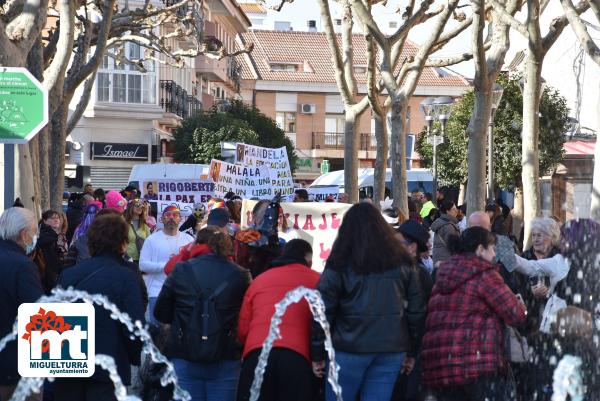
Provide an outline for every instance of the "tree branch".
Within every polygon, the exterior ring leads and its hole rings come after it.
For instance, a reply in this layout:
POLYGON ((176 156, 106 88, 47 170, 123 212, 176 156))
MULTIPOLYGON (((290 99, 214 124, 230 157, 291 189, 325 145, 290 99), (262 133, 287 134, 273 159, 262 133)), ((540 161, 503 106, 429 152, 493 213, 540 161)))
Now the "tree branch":
POLYGON ((76 126, 78 122, 82 116, 90 100, 93 87, 97 73, 97 70, 92 73, 92 74, 85 82, 82 94, 76 107, 74 111, 70 117, 67 124, 67 135, 69 135, 76 126))
POLYGON ((439 50, 448 43, 448 42, 456 37, 466 30, 472 24, 473 20, 473 15, 471 15, 454 28, 451 30, 441 35, 439 39, 433 48, 432 53, 434 53, 439 50))
POLYGON ((402 37, 405 37, 412 28, 416 25, 422 22, 426 19, 428 19, 440 13, 443 10, 441 9, 427 16, 426 12, 433 3, 433 0, 423 0, 419 8, 416 13, 411 16, 400 26, 396 32, 389 37, 390 43, 394 43, 402 37))
POLYGON ((579 13, 576 10, 571 0, 561 0, 561 3, 565 11, 565 14, 576 36, 588 54, 597 65, 600 66, 600 48, 595 43, 593 39, 590 35, 587 29, 581 20, 579 13))
POLYGON ((341 34, 342 52, 342 62, 344 66, 344 72, 348 86, 348 88, 353 98, 357 95, 357 84, 354 71, 354 60, 353 37, 353 20, 352 11, 348 0, 345 0, 343 6, 343 13, 341 34))
POLYGON ((44 70, 49 65, 53 58, 55 54, 57 49, 56 47, 58 42, 60 30, 59 32, 59 25, 57 28, 50 31, 50 36, 47 41, 47 43, 43 50, 43 54, 44 70))
MULTIPOLYGON (((60 23, 59 27, 60 31, 57 46, 57 51, 50 65, 44 72, 44 80, 43 85, 49 92, 49 96, 53 99, 62 97, 62 93, 65 76, 65 72, 71 59, 72 45, 74 38, 75 0, 60 0, 60 23)), ((54 109, 49 112, 53 113, 54 109)))
MULTIPOLYGON (((467 52, 469 53, 464 53, 460 55, 449 57, 436 58, 435 60, 428 60, 425 66, 428 67, 446 67, 470 60, 474 58, 473 52, 467 52)), ((491 46, 490 42, 484 43, 484 50, 488 50, 491 46)))
MULTIPOLYGON (((542 45, 544 53, 548 51, 553 45, 561 34, 564 29, 569 23, 568 18, 564 15, 554 19, 551 24, 548 32, 545 37, 542 38, 542 45)), ((586 1, 583 1, 573 8, 579 16, 590 8, 590 2, 586 1)))
POLYGON ((505 7, 496 0, 488 0, 492 5, 495 12, 500 18, 503 22, 509 25, 523 36, 528 39, 529 35, 526 25, 519 21, 505 9, 505 7))
POLYGON ((354 100, 349 89, 344 72, 342 59, 339 48, 337 44, 337 39, 335 35, 331 18, 331 13, 329 7, 328 0, 318 0, 321 13, 321 17, 324 22, 325 32, 332 56, 332 60, 335 68, 335 79, 343 101, 346 107, 354 104, 354 100))
POLYGON ((600 1, 598 0, 588 0, 590 4, 590 7, 595 15, 597 20, 600 22, 600 1))

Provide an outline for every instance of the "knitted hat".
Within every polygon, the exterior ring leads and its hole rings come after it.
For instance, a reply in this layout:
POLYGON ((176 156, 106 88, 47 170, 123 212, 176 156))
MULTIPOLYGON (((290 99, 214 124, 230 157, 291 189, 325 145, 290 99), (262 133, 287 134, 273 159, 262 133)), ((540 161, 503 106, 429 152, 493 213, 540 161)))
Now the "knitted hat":
POLYGON ((230 216, 227 208, 216 208, 218 209, 213 209, 210 213, 208 217, 207 224, 221 227, 225 227, 229 222, 230 216))
POLYGON ((429 236, 426 230, 417 222, 413 220, 407 220, 398 227, 397 231, 410 240, 416 243, 418 248, 418 252, 424 252, 428 250, 427 243, 429 240, 429 236))
POLYGON ((109 191, 105 197, 106 209, 114 209, 122 213, 125 211, 127 205, 127 201, 123 198, 119 192, 115 191, 109 191))

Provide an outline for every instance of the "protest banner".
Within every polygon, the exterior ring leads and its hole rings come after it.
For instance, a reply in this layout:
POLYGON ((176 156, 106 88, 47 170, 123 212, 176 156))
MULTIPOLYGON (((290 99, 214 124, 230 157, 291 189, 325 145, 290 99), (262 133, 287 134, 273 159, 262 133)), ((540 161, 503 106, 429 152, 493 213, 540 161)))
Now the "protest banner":
POLYGON ((199 180, 155 180, 142 182, 141 187, 144 199, 150 203, 151 209, 156 215, 158 228, 162 228, 162 211, 167 207, 171 205, 177 205, 181 211, 182 223, 192 214, 195 203, 201 203, 206 205, 214 195, 214 183, 210 181, 197 179, 199 180))
POLYGON ((329 197, 330 197, 337 202, 339 193, 339 186, 328 186, 326 187, 311 187, 305 188, 308 193, 310 201, 319 202, 324 202, 329 197))
POLYGON ((232 192, 244 199, 256 198, 261 199, 270 199, 274 197, 275 193, 271 184, 268 166, 264 165, 260 166, 241 166, 213 159, 211 162, 209 170, 209 177, 214 183, 214 192, 217 197, 224 197, 227 192, 232 192))
POLYGON ((215 184, 211 181, 197 179, 199 180, 157 180, 144 182, 142 186, 143 198, 149 201, 168 201, 182 203, 207 203, 213 197, 215 184))
POLYGON ((292 200, 294 193, 293 175, 292 175, 286 147, 276 148, 268 148, 240 143, 238 143, 236 149, 236 164, 252 167, 259 167, 265 165, 269 168, 269 172, 271 180, 271 185, 275 193, 279 192, 284 200, 292 200))
MULTIPOLYGON (((281 203, 284 218, 287 226, 286 237, 292 237, 301 238, 310 243, 313 249, 313 258, 312 269, 320 272, 324 270, 325 263, 330 254, 333 243, 337 237, 337 233, 342 221, 344 215, 352 205, 339 203, 314 203, 281 203)), ((244 199, 242 207, 242 217, 241 224, 242 228, 248 228, 252 223, 252 209, 258 202, 244 199)), ((282 230, 283 222, 280 221, 280 229, 282 230)))

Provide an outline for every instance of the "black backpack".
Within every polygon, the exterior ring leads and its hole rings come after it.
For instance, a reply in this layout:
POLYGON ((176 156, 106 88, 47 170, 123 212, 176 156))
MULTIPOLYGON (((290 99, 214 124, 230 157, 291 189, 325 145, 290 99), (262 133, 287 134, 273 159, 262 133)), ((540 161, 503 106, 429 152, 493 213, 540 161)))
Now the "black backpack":
POLYGON ((209 293, 210 288, 201 288, 199 281, 193 269, 190 269, 194 285, 200 295, 194 305, 185 328, 180 329, 179 335, 179 339, 181 347, 186 350, 186 359, 190 361, 208 363, 216 362, 222 360, 227 347, 228 340, 231 334, 231 330, 227 330, 223 327, 223 323, 216 306, 216 298, 227 288, 228 284, 227 280, 222 283, 215 289, 209 293))

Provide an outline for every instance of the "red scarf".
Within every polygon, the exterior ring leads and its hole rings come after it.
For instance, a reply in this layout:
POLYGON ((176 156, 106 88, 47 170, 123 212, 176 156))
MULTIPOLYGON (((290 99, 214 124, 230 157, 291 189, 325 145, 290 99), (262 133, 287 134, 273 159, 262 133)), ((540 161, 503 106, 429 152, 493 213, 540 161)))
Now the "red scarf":
POLYGON ((177 255, 175 255, 169 260, 165 266, 164 271, 166 275, 169 275, 172 271, 177 263, 181 262, 186 261, 195 257, 206 254, 213 253, 212 249, 208 245, 204 244, 190 244, 190 245, 182 247, 177 255))

